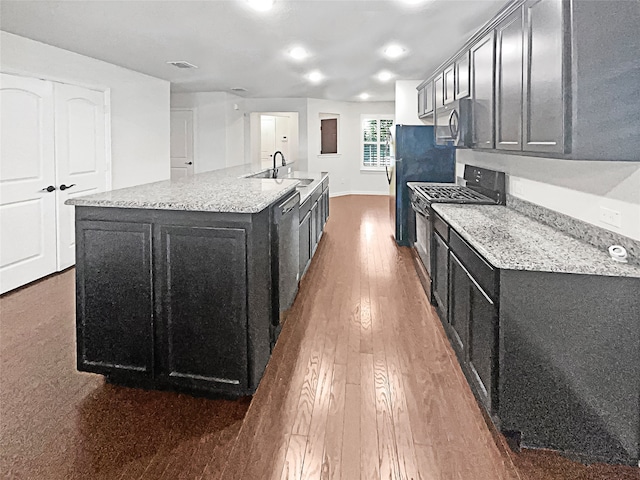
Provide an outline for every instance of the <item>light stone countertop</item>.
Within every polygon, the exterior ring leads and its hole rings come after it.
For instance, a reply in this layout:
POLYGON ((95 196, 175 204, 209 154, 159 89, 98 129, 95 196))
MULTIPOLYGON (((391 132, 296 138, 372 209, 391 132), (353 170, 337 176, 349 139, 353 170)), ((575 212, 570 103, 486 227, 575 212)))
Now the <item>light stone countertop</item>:
POLYGON ((203 173, 175 180, 169 180, 151 183, 70 199, 65 203, 69 205, 83 206, 190 211, 200 211, 226 213, 258 213, 273 203, 295 191, 299 181, 295 178, 310 178, 315 181, 308 186, 299 188, 301 203, 328 174, 324 173, 293 172, 286 178, 246 178, 247 176, 263 172, 265 168, 256 168, 249 165, 242 165, 203 173))
POLYGON ((432 204, 433 209, 493 266, 502 269, 554 272, 611 276, 640 277, 640 267, 636 265, 620 263, 611 259, 607 251, 577 239, 504 206, 495 205, 445 204, 432 204))

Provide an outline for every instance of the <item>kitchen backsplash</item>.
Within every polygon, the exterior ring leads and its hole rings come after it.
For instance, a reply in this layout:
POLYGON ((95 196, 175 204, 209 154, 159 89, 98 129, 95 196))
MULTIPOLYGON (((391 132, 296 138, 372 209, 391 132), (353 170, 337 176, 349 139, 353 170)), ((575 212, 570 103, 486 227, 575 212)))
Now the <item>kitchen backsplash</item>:
POLYGON ((630 263, 640 264, 640 242, 630 238, 579 220, 561 213, 532 203, 509 194, 507 194, 507 206, 521 213, 564 232, 578 239, 582 240, 602 249, 607 250, 610 245, 622 245, 627 251, 630 263))

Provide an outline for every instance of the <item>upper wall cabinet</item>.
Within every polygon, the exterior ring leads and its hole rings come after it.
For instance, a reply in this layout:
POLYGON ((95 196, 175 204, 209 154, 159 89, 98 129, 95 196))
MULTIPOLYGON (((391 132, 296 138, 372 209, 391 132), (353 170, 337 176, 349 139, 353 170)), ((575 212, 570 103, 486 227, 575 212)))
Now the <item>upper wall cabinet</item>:
POLYGON ((437 69, 432 76, 436 109, 455 98, 470 96, 473 100, 473 148, 478 148, 566 159, 640 161, 640 57, 640 11, 637 0, 596 1, 548 0, 513 0, 467 42, 459 52, 437 69), (466 64, 469 71, 469 88, 465 90, 466 64))
POLYGON ((447 104, 453 102, 455 98, 455 66, 456 65, 452 64, 444 70, 443 77, 443 85, 444 89, 443 100, 444 104, 447 104))
POLYGON ((469 53, 467 50, 463 55, 456 59, 454 64, 455 68, 455 98, 458 99, 464 98, 469 96, 470 65, 469 60, 469 53))
POLYGON ((418 92, 418 117, 423 118, 433 114, 434 109, 433 86, 433 82, 429 82, 420 88, 418 92))
POLYGON ((495 101, 495 120, 496 148, 504 150, 522 150, 522 102, 523 84, 522 79, 523 57, 523 20, 522 9, 518 9, 516 12, 496 27, 496 78, 495 101))
MULTIPOLYGON (((556 0, 529 0, 524 5, 524 37, 525 59, 524 66, 523 125, 524 129, 523 144, 523 151, 564 153, 564 130, 565 126, 564 111, 565 105, 563 83, 563 18, 562 3, 556 0)), ((507 47, 517 47, 522 40, 519 36, 519 26, 512 25, 510 31, 508 25, 505 30, 507 47)), ((515 57, 502 64, 508 79, 518 74, 510 63, 515 57)))
POLYGON ((471 96, 473 100, 473 122, 472 126, 473 144, 476 148, 490 149, 494 148, 494 114, 493 107, 494 85, 494 33, 490 32, 471 48, 470 54, 471 62, 471 96))

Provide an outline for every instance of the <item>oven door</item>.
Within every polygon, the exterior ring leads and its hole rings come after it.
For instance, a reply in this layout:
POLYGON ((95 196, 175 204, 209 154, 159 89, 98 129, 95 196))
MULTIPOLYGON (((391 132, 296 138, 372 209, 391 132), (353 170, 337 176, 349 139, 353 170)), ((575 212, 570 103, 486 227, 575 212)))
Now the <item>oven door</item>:
POLYGON ((430 258, 432 230, 432 225, 428 211, 411 205, 415 213, 415 219, 416 233, 414 247, 416 250, 426 272, 431 278, 431 262, 430 258))

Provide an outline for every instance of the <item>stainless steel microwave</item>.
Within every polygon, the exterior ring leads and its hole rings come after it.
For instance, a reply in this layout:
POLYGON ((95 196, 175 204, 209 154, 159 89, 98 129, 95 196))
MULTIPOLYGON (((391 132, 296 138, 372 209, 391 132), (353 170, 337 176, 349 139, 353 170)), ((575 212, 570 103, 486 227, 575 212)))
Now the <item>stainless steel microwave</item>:
POLYGON ((435 139, 437 145, 451 145, 459 147, 472 147, 472 100, 465 98, 450 103, 438 108, 435 113, 435 139))

